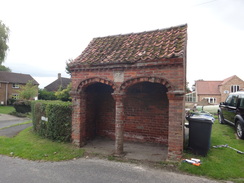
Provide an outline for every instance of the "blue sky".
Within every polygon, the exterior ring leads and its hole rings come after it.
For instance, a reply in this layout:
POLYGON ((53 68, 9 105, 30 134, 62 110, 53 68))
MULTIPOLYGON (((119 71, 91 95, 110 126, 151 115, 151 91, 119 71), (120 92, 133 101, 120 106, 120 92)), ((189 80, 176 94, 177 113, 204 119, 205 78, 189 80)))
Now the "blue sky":
POLYGON ((65 62, 69 59, 74 59, 80 54, 94 37, 98 37, 136 32, 140 32, 166 28, 188 23, 187 73, 187 79, 191 86, 195 80, 201 79, 208 80, 222 80, 233 75, 236 75, 244 80, 244 73, 241 67, 243 60, 242 56, 244 39, 244 0, 238 0, 148 0, 102 0, 34 0, 0 0, 0 19, 10 28, 9 51, 4 64, 12 69, 13 72, 31 74, 40 84, 41 89, 57 78, 57 74, 61 73, 63 77, 70 77, 65 72, 65 62))

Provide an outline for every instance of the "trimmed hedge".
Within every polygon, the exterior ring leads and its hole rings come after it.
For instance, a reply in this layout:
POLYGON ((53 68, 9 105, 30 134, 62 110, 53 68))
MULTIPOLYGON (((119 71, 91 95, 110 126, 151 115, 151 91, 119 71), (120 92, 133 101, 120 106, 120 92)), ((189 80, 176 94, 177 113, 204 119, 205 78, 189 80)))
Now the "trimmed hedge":
POLYGON ((28 100, 17 100, 13 103, 14 109, 15 107, 16 112, 21 113, 26 113, 31 112, 31 102, 28 100))
POLYGON ((56 141, 69 142, 71 141, 71 135, 72 113, 72 106, 71 102, 53 101, 45 101, 39 100, 37 101, 32 101, 31 106, 32 112, 32 116, 33 128, 35 132, 42 136, 56 141))

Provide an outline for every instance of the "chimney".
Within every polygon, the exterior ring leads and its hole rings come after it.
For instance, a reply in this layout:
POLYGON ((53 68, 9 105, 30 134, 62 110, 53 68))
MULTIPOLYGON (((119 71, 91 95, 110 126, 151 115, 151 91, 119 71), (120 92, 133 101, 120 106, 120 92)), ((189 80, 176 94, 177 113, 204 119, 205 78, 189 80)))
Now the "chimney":
POLYGON ((61 73, 58 73, 58 79, 62 78, 61 77, 61 73))

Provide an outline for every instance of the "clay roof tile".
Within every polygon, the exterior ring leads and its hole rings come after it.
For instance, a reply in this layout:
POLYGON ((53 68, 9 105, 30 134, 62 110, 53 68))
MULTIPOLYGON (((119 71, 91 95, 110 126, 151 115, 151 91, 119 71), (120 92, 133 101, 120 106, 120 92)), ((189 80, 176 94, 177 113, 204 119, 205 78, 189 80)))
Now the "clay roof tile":
POLYGON ((163 58, 182 57, 186 49, 187 33, 187 25, 181 25, 183 26, 178 26, 160 30, 150 31, 139 33, 132 33, 123 35, 119 35, 103 37, 94 38, 82 53, 82 54, 69 64, 69 66, 73 66, 87 64, 96 64, 119 63, 124 63, 128 62, 133 63, 142 61, 146 60, 150 60, 163 58))

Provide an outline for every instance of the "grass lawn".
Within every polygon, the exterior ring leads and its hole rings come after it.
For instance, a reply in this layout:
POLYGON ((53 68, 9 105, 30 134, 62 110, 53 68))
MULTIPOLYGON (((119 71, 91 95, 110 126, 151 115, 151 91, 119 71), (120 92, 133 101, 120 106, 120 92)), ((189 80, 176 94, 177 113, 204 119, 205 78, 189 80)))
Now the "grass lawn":
POLYGON ((15 111, 15 108, 12 106, 0 106, 0 114, 9 114, 14 111, 15 111))
POLYGON ((82 157, 84 154, 84 150, 79 148, 74 147, 72 144, 64 143, 53 142, 50 140, 42 138, 32 132, 32 127, 29 127, 21 132, 16 136, 12 138, 4 137, 0 137, 0 142, 1 146, 0 150, 0 154, 9 155, 7 156, 13 155, 13 156, 27 159, 32 160, 56 161, 67 160, 82 157))
MULTIPOLYGON (((211 148, 209 152, 206 157, 198 156, 191 154, 186 152, 183 157, 188 159, 192 158, 196 158, 201 159, 202 164, 198 167, 187 163, 181 163, 180 170, 197 175, 207 176, 216 179, 223 180, 227 180, 237 182, 244 182, 244 154, 239 154, 235 151, 229 148, 222 147, 224 148, 211 148)), ((215 145, 222 145, 227 144, 232 147, 241 151, 244 152, 244 140, 239 140, 235 135, 235 131, 233 126, 227 125, 220 125, 217 119, 212 126, 211 147, 215 145)))

